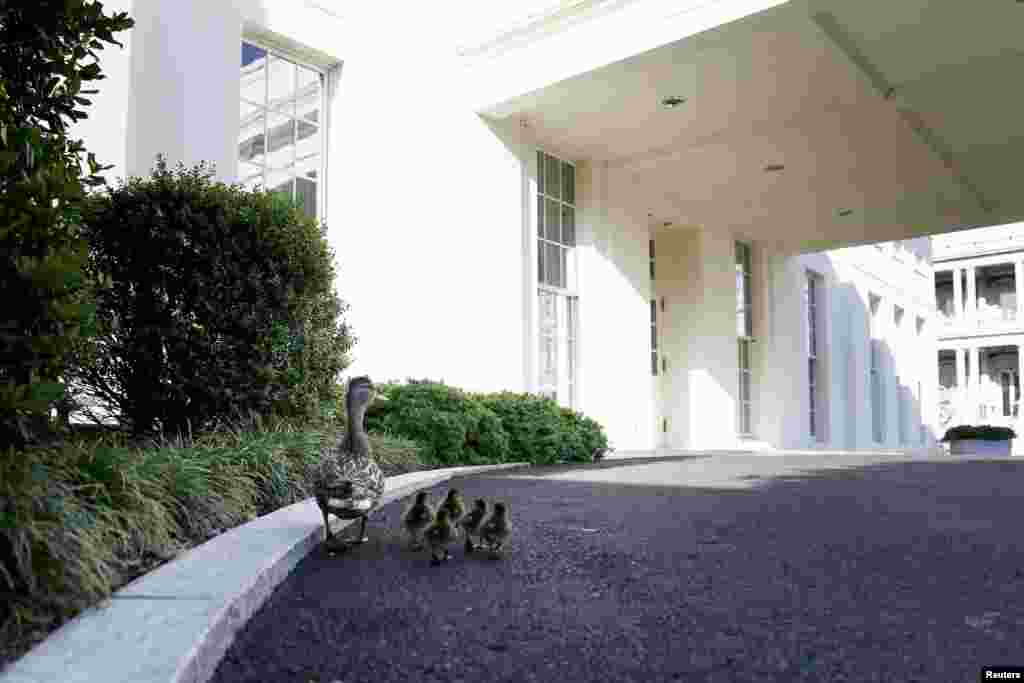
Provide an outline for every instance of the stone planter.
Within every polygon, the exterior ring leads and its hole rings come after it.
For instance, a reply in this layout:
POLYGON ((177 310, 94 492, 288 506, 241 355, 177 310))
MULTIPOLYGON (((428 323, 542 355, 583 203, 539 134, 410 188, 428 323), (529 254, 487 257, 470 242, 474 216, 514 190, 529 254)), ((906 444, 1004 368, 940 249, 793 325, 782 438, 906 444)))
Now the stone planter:
POLYGON ((949 442, 950 446, 949 455, 972 455, 995 456, 1002 456, 1006 457, 1011 455, 1012 440, 957 439, 949 442))

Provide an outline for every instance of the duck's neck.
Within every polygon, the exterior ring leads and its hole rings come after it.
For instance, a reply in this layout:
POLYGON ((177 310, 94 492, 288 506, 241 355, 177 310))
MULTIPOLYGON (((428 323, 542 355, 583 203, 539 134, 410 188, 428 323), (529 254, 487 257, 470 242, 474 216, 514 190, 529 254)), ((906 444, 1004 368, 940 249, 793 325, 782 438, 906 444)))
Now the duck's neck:
POLYGON ((348 452, 358 455, 366 456, 370 453, 369 440, 364 428, 364 421, 366 409, 366 404, 362 405, 350 406, 348 410, 348 430, 345 441, 345 447, 348 452))

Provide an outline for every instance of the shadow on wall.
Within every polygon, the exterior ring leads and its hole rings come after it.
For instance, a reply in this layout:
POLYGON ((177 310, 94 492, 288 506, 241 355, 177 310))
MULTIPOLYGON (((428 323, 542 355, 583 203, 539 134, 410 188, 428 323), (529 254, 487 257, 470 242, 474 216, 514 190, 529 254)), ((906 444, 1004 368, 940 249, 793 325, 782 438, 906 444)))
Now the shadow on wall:
MULTIPOLYGON (((926 394, 928 373, 935 373, 929 346, 923 350, 917 341, 916 316, 905 306, 897 344, 906 344, 902 351, 894 347, 892 339, 872 339, 871 305, 852 282, 841 280, 828 251, 819 262, 827 264, 822 273, 832 280, 835 292, 829 301, 841 302, 842 310, 839 315, 826 315, 825 322, 834 326, 829 336, 833 344, 826 352, 839 355, 825 362, 826 370, 840 374, 834 384, 828 375, 823 377, 823 386, 835 386, 842 396, 841 401, 831 412, 846 430, 833 445, 851 448, 876 444, 894 447, 927 447, 938 438, 931 423, 932 413, 922 402, 922 394, 926 394)), ((892 330, 894 312, 891 301, 883 302, 877 314, 882 330, 892 330)))

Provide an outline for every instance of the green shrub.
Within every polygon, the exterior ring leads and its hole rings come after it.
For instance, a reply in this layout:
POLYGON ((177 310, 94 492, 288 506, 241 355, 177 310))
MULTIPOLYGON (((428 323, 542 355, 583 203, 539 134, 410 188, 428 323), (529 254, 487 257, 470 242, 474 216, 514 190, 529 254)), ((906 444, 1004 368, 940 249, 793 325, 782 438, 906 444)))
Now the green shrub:
POLYGON ((90 104, 81 85, 103 78, 96 51, 108 43, 120 45, 112 35, 134 25, 125 13, 104 16, 101 2, 38 0, 34 2, 0 2, 0 289, 4 302, 4 330, 0 337, 0 457, 7 457, 9 450, 51 442, 50 409, 63 397, 62 371, 77 337, 90 335, 94 305, 82 294, 87 246, 78 231, 79 209, 87 188, 102 183, 101 168, 79 140, 68 138, 69 125, 88 116, 82 107, 90 104), (88 172, 82 170, 83 153, 88 172))
POLYGON ((1017 436, 1012 428, 986 425, 973 426, 971 425, 959 425, 948 429, 940 441, 945 442, 956 440, 965 440, 970 439, 994 441, 1011 440, 1017 436))
POLYGON ((555 401, 537 395, 506 392, 487 394, 467 393, 439 382, 410 380, 405 384, 389 383, 380 385, 389 400, 372 404, 367 413, 367 429, 387 431, 423 443, 425 457, 439 464, 446 465, 523 461, 539 464, 551 464, 559 462, 591 462, 595 451, 608 445, 603 429, 597 422, 575 411, 560 407, 555 401))
POLYGON ((349 363, 347 355, 354 341, 340 316, 347 309, 334 292, 335 270, 324 224, 319 225, 283 196, 212 181, 213 172, 203 163, 187 171, 181 163, 172 173, 160 157, 150 179, 134 178, 90 199, 83 214, 83 230, 91 245, 90 273, 110 285, 96 291, 98 335, 77 357, 69 378, 139 435, 160 431, 173 435, 202 430, 217 421, 251 413, 313 419, 320 417, 323 404, 334 399, 338 375, 349 363))
POLYGON ((596 448, 607 448, 607 439, 599 424, 577 412, 560 406, 553 400, 537 395, 525 393, 500 392, 480 395, 481 402, 500 417, 503 428, 509 435, 512 459, 541 464, 548 464, 565 461, 591 462, 596 448))
POLYGON ((380 385, 389 401, 372 403, 366 415, 366 430, 385 432, 411 439, 423 445, 424 458, 443 465, 499 463, 507 461, 509 450, 508 436, 504 431, 498 417, 473 397, 454 387, 430 381, 412 381, 406 384, 387 383, 380 385))

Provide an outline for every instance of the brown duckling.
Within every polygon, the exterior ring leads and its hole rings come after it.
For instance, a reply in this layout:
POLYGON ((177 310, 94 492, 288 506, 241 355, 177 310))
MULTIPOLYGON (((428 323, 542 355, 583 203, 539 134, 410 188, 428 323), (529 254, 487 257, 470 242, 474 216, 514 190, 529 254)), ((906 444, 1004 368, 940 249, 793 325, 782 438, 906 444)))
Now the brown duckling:
POLYGON ((447 547, 455 538, 455 530, 450 522, 448 510, 442 508, 437 511, 435 520, 424 532, 423 537, 429 549, 432 559, 430 563, 434 566, 438 565, 444 560, 448 560, 450 556, 447 547))
POLYGON ((427 500, 429 492, 420 490, 416 495, 415 501, 402 518, 404 528, 410 536, 410 547, 415 550, 423 549, 422 534, 434 520, 434 512, 427 500))
POLYGON ((476 549, 475 538, 486 515, 486 502, 482 499, 477 499, 474 504, 474 508, 461 519, 458 523, 459 528, 465 533, 465 552, 472 552, 476 549))
POLYGON ((480 527, 479 534, 481 544, 493 552, 500 551, 510 535, 511 531, 508 518, 507 504, 499 502, 494 504, 493 512, 480 527))
POLYGON ((466 508, 462 498, 458 489, 452 488, 447 493, 445 500, 441 503, 440 508, 447 511, 449 520, 455 525, 459 522, 466 512, 466 508))

